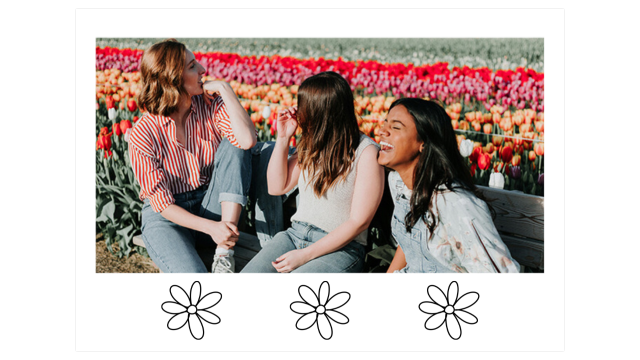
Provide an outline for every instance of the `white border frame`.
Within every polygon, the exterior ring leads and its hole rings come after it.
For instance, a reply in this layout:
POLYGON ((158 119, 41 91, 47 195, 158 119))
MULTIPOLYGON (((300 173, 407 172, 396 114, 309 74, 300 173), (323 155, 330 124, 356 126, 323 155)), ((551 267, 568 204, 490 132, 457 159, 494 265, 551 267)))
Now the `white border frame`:
POLYGON ((164 10, 78 9, 76 15, 76 351, 91 351, 339 351, 563 351, 564 347, 564 19, 564 10, 528 9, 383 9, 375 10, 315 9, 266 9, 164 10), (545 115, 548 120, 545 151, 547 172, 545 190, 545 273, 497 275, 472 274, 400 275, 373 274, 291 275, 284 276, 252 274, 218 276, 189 274, 95 274, 95 246, 91 239, 95 234, 94 118, 95 114, 95 38, 102 37, 249 37, 256 34, 267 37, 543 37, 545 41, 545 115), (289 310, 289 303, 298 300, 297 287, 303 283, 316 290, 324 279, 330 281, 332 292, 348 290, 353 299, 343 308, 351 323, 334 327, 334 338, 324 342, 314 330, 298 331, 294 326, 298 316, 289 310), (224 297, 213 311, 223 319, 220 325, 205 325, 205 339, 196 342, 185 329, 170 332, 166 327, 169 316, 160 309, 160 303, 170 300, 169 287, 176 284, 188 289, 195 280, 201 281, 203 292, 220 291, 224 297), (481 299, 470 311, 480 319, 477 325, 463 325, 461 340, 452 341, 443 329, 428 332, 423 326, 426 316, 416 308, 421 301, 428 300, 426 289, 431 283, 445 290, 451 280, 457 280, 461 292, 478 291, 481 299), (119 309, 131 309, 129 314, 136 319, 125 327, 126 318, 104 311, 108 303, 119 309), (339 30, 323 24, 323 17, 335 23, 353 25, 339 30), (370 20, 366 26, 353 27, 354 18, 370 20), (114 334, 129 341, 106 341, 114 334), (540 26, 523 26, 528 18, 540 26), (132 18, 144 21, 132 27, 132 18), (214 19, 209 24, 193 20, 214 19))

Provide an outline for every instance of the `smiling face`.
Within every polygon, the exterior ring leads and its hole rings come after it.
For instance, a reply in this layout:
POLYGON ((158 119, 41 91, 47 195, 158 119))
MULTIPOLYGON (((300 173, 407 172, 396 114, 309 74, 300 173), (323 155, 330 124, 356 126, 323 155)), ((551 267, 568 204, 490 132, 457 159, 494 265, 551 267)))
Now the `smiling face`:
POLYGON ((183 86, 190 96, 193 96, 203 94, 203 90, 202 85, 203 85, 202 78, 205 73, 204 67, 197 62, 194 55, 191 51, 187 50, 186 49, 185 66, 183 73, 183 86))
POLYGON ((379 164, 399 172, 412 174, 415 166, 418 162, 424 142, 419 140, 414 118, 403 105, 397 105, 390 110, 387 117, 380 131, 380 140, 381 150, 378 157, 379 164))

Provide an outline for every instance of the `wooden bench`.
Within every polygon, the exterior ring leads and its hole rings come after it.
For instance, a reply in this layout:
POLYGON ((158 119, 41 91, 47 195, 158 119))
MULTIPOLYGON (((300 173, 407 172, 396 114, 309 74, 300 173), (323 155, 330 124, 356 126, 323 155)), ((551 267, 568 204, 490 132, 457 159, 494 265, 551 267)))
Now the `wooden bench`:
POLYGON ((494 223, 503 241, 509 249, 513 258, 521 265, 537 272, 544 270, 544 197, 525 194, 520 192, 504 190, 478 186, 489 203, 496 212, 494 223))
MULTIPOLYGON (((529 195, 523 193, 478 186, 495 211, 496 215, 494 223, 502 239, 509 249, 513 258, 520 264, 536 272, 544 270, 544 197, 529 195)), ((261 249, 259 239, 255 236, 241 231, 239 240, 236 245, 235 250, 236 272, 241 271, 244 267, 261 249)), ((374 220, 379 223, 384 222, 387 228, 383 233, 390 233, 390 214, 392 214, 393 205, 389 205, 390 196, 386 187, 385 194, 389 199, 383 199, 384 206, 379 209, 374 220)), ((211 247, 198 249, 199 255, 210 271, 215 247, 211 247)), ((286 201, 285 206, 285 215, 289 217, 295 212, 295 201, 286 201)), ((145 247, 140 236, 134 236, 133 243, 138 246, 145 247)), ((284 227, 289 226, 288 220, 284 227)))

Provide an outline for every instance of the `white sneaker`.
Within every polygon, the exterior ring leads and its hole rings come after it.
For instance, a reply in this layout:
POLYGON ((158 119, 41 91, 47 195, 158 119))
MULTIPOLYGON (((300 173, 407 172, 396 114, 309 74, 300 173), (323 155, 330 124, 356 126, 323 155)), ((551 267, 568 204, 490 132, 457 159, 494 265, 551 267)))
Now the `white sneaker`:
POLYGON ((234 257, 227 254, 221 255, 216 254, 213 261, 212 266, 212 273, 234 273, 235 269, 235 262, 234 257))

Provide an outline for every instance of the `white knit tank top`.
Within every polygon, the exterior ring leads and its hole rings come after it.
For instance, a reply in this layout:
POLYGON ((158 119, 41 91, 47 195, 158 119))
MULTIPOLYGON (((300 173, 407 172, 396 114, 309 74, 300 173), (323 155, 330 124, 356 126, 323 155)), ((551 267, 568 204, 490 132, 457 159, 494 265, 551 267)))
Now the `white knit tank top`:
MULTIPOLYGON (((299 196, 299 202, 296 213, 291 218, 292 221, 304 222, 315 226, 327 232, 332 231, 346 221, 350 217, 351 206, 355 184, 357 165, 360 156, 367 146, 372 145, 379 147, 372 139, 365 135, 361 134, 359 146, 356 151, 355 157, 348 175, 345 180, 341 180, 334 184, 323 196, 319 198, 314 194, 312 186, 308 186, 306 179, 310 178, 306 171, 301 171, 298 182, 299 196)), ((355 237, 355 240, 359 243, 366 246, 367 240, 367 229, 355 237)))

